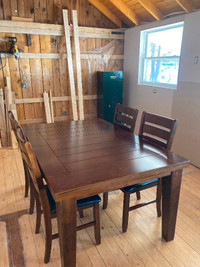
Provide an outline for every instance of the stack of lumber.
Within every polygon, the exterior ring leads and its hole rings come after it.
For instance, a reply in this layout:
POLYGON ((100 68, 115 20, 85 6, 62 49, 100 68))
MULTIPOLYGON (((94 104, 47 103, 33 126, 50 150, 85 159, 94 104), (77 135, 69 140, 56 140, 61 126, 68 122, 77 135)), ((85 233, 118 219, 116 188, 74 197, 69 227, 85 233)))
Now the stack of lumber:
POLYGON ((8 111, 12 111, 16 119, 17 119, 16 105, 15 102, 15 93, 11 91, 11 86, 10 77, 6 77, 5 81, 6 87, 5 85, 4 89, 0 89, 0 147, 6 147, 11 145, 14 148, 18 147, 17 146, 17 142, 11 129, 8 115, 8 111))
MULTIPOLYGON (((8 114, 8 111, 12 111, 13 114, 16 120, 18 120, 17 112, 16 107, 15 92, 12 91, 11 86, 10 77, 6 77, 5 84, 7 85, 3 88, 5 89, 0 89, 0 147, 5 147, 12 146, 12 148, 14 148, 18 147, 16 139, 10 125, 8 114)), ((52 100, 52 94, 50 90, 49 94, 46 92, 43 93, 43 99, 46 118, 46 122, 49 123, 53 123, 54 121, 54 115, 52 100)))

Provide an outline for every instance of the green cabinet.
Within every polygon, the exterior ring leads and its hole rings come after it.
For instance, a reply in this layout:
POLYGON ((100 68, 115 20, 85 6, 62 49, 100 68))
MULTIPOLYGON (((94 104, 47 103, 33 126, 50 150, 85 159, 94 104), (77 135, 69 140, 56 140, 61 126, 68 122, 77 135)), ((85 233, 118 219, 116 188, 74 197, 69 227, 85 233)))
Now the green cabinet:
POLYGON ((102 118, 107 121, 111 123, 113 123, 113 119, 115 110, 115 107, 117 103, 122 103, 123 85, 123 71, 103 72, 98 71, 97 74, 97 114, 98 118, 102 118))

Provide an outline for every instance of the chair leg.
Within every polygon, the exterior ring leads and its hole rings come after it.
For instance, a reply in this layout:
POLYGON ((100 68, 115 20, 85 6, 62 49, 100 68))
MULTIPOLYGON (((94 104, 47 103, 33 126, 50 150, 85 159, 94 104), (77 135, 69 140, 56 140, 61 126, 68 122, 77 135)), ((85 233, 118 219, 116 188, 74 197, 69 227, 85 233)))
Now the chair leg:
POLYGON ((38 198, 36 198, 36 227, 35 232, 36 234, 40 232, 39 231, 41 223, 41 212, 42 214, 41 208, 41 204, 38 198))
POLYGON ((125 233, 127 230, 128 226, 129 210, 130 194, 128 192, 124 192, 123 208, 123 212, 122 225, 122 231, 125 233))
POLYGON ((157 209, 157 216, 160 217, 161 217, 161 202, 162 188, 162 179, 160 178, 158 182, 157 189, 156 205, 157 209))
POLYGON ((103 209, 106 209, 108 204, 108 192, 104 192, 106 193, 103 193, 103 209))
POLYGON ((34 190, 34 185, 32 183, 31 179, 29 180, 30 186, 30 203, 29 214, 33 214, 35 201, 34 190))
POLYGON ((80 218, 83 218, 84 217, 83 210, 79 210, 79 214, 80 218))
POLYGON ((97 245, 101 244, 101 240, 100 227, 100 222, 99 207, 99 203, 94 203, 93 211, 95 223, 94 230, 95 237, 96 243, 97 245))
POLYGON ((50 213, 48 213, 44 212, 44 216, 45 230, 45 251, 44 262, 47 263, 49 262, 50 258, 52 243, 52 230, 51 217, 50 213))
POLYGON ((25 175, 25 198, 28 197, 29 185, 29 173, 25 164, 23 160, 24 171, 25 175))
POLYGON ((141 196, 140 191, 136 191, 137 200, 140 200, 141 198, 141 196))

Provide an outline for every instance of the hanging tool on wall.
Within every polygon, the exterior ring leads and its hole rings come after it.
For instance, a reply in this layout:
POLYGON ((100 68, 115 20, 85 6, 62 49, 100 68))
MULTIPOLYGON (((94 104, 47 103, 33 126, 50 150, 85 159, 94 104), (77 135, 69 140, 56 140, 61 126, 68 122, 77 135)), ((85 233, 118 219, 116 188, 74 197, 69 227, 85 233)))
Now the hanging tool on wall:
POLYGON ((18 49, 16 42, 17 44, 17 38, 15 37, 8 37, 8 41, 7 39, 4 39, 0 38, 0 42, 5 42, 10 43, 10 46, 8 50, 0 50, 0 54, 12 54, 16 57, 14 58, 17 59, 19 58, 19 54, 21 51, 22 50, 18 49))
POLYGON ((15 58, 18 62, 18 68, 21 73, 22 87, 25 88, 26 88, 26 80, 24 71, 21 69, 20 64, 20 54, 21 50, 19 48, 18 50, 17 42, 17 38, 15 37, 7 37, 7 39, 4 39, 0 38, 0 42, 3 42, 10 43, 9 49, 5 50, 3 49, 1 45, 0 46, 0 69, 2 69, 6 67, 6 62, 4 66, 3 67, 2 62, 1 55, 4 54, 6 58, 6 54, 11 54, 15 56, 15 58))

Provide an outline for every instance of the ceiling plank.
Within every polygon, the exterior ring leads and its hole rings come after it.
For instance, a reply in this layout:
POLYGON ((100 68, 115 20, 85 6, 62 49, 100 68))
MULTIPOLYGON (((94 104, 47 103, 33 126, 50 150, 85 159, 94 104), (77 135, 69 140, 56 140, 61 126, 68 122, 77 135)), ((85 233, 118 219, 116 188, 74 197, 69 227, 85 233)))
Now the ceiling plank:
POLYGON ((120 28, 122 28, 122 24, 121 20, 114 15, 110 10, 106 8, 104 4, 103 4, 98 0, 87 0, 94 6, 102 13, 108 18, 116 25, 120 28))
POLYGON ((189 13, 193 11, 194 7, 190 0, 174 0, 188 13, 189 13))
POLYGON ((161 20, 163 18, 163 14, 158 7, 151 2, 152 1, 146 0, 137 0, 152 16, 158 20, 161 20))
POLYGON ((119 10, 130 20, 136 25, 137 25, 137 26, 141 24, 139 17, 131 10, 133 9, 131 9, 121 0, 109 0, 110 4, 111 3, 119 10))

